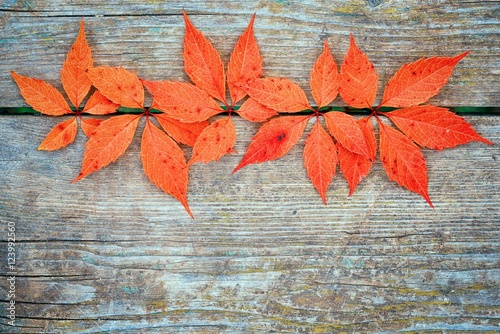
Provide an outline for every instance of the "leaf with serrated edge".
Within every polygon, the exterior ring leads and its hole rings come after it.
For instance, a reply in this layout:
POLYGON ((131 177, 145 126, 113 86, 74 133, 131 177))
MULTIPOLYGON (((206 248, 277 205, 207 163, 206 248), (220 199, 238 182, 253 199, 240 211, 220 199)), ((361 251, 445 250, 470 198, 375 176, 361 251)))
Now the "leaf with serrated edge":
POLYGON ((273 109, 267 107, 259 103, 252 98, 248 98, 241 106, 236 112, 243 118, 249 121, 254 122, 262 122, 274 116, 279 114, 273 109))
POLYGON ((242 89, 241 86, 252 80, 260 77, 263 71, 262 66, 262 59, 256 39, 254 35, 253 26, 255 18, 255 14, 254 14, 246 30, 240 37, 230 57, 227 74, 228 85, 232 101, 233 105, 234 104, 241 100, 246 94, 245 90, 242 89))
POLYGON ((160 124, 167 134, 173 138, 176 142, 184 144, 193 147, 196 141, 196 140, 203 130, 205 128, 210 124, 208 121, 197 122, 193 123, 184 123, 169 117, 164 114, 154 114, 153 116, 157 119, 160 124))
POLYGON ((152 182, 164 192, 171 195, 179 201, 184 207, 190 216, 193 217, 188 205, 187 197, 188 183, 188 170, 183 152, 171 138, 147 120, 145 129, 142 136, 141 147, 141 156, 144 172, 152 182))
POLYGON ((188 164, 189 165, 198 162, 208 163, 207 162, 219 160, 223 155, 231 153, 231 152, 236 141, 236 134, 234 125, 229 116, 227 117, 213 122, 213 123, 205 128, 198 137, 193 148, 193 154, 188 164))
POLYGON ((134 136, 140 117, 140 115, 121 115, 106 120, 102 122, 95 132, 86 143, 82 167, 80 172, 73 182, 75 182, 100 169, 105 167, 122 155, 130 144, 134 136))
POLYGON ((303 155, 305 167, 313 184, 319 193, 325 205, 327 204, 326 199, 326 192, 336 172, 337 156, 337 150, 332 138, 317 121, 305 142, 305 145, 303 155))
POLYGON ((266 107, 273 109, 279 112, 283 112, 292 113, 301 111, 310 108, 307 98, 301 87, 286 78, 267 77, 265 78, 260 78, 250 81, 245 88, 249 96, 266 107))
POLYGON ((99 125, 104 121, 104 119, 86 118, 80 118, 80 121, 82 130, 87 137, 91 137, 96 130, 99 125))
POLYGON ((337 143, 338 157, 340 164, 340 169, 349 184, 350 190, 349 196, 352 195, 357 185, 368 175, 375 158, 377 147, 376 140, 372 124, 368 116, 357 121, 364 135, 370 157, 370 158, 363 155, 354 153, 346 149, 339 143, 337 143))
POLYGON ((86 113, 96 115, 104 115, 116 112, 116 110, 120 105, 113 102, 106 98, 103 94, 96 90, 90 97, 86 103, 83 111, 86 113))
POLYGON ((288 116, 275 118, 263 124, 256 134, 253 138, 244 156, 239 164, 233 171, 233 173, 250 164, 261 163, 267 161, 278 159, 288 153, 291 148, 296 144, 302 135, 307 124, 308 116, 288 116))
POLYGON ((199 88, 189 83, 172 81, 142 81, 154 98, 152 107, 161 110, 168 116, 183 122, 190 123, 203 121, 221 112, 221 107, 205 92, 199 88))
POLYGON ((73 142, 76 136, 78 128, 76 117, 62 122, 58 124, 48 133, 46 137, 39 146, 37 150, 45 150, 49 151, 61 149, 62 148, 73 142))
POLYGON ((323 114, 330 134, 347 149, 355 153, 370 157, 363 133, 354 117, 342 112, 330 112, 323 114))
POLYGON ((335 99, 338 93, 339 82, 337 66, 332 55, 326 39, 324 41, 324 50, 315 63, 311 72, 310 85, 313 97, 318 106, 319 107, 326 106, 335 99))
POLYGON ((352 107, 359 108, 371 108, 375 101, 377 90, 378 80, 378 76, 373 65, 365 54, 357 47, 352 34, 351 35, 350 46, 341 66, 340 77, 339 92, 343 101, 352 107))
POLYGON ((420 194, 433 208, 433 205, 428 194, 428 180, 426 162, 424 157, 421 151, 410 139, 400 132, 391 127, 379 122, 380 128, 380 157, 387 174, 390 180, 395 181, 400 185, 414 192, 420 194))
POLYGON ((17 84, 23 97, 28 104, 32 106, 35 110, 47 115, 54 116, 58 116, 73 112, 70 107, 60 92, 50 84, 42 80, 23 76, 11 71, 10 73, 17 84))
POLYGON ((225 81, 224 66, 219 54, 210 42, 201 32, 196 29, 189 19, 185 11, 183 11, 185 26, 184 50, 182 55, 184 60, 184 67, 185 71, 193 82, 197 86, 219 101, 226 102, 225 93, 225 81))
POLYGON ((432 97, 439 93, 440 89, 445 85, 459 61, 469 54, 468 51, 454 57, 442 57, 422 58, 412 63, 403 65, 389 81, 384 91, 381 106, 402 107, 408 107, 420 104, 426 102, 432 97))
POLYGON ((384 114, 409 138, 421 146, 433 149, 441 150, 445 148, 450 148, 473 141, 478 141, 492 145, 492 143, 479 135, 465 119, 451 112, 447 109, 429 105, 427 106, 417 106, 400 109, 384 114))
POLYGON ((86 40, 84 29, 84 21, 82 18, 80 25, 79 33, 64 62, 61 72, 61 81, 64 89, 72 104, 78 109, 80 104, 88 93, 91 87, 91 82, 86 73, 87 69, 93 66, 91 50, 86 40))
POLYGON ((91 68, 87 72, 89 78, 94 86, 106 97, 113 102, 125 107, 132 108, 143 108, 144 102, 144 89, 141 82, 135 73, 129 71, 122 67, 109 67, 104 66, 91 68))

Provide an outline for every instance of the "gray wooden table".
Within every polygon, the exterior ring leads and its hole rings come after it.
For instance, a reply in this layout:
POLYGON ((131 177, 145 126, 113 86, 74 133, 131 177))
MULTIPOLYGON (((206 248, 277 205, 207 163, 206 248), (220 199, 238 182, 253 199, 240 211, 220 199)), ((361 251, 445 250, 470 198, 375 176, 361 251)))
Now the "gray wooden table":
MULTIPOLYGON (((389 181, 379 161, 351 198, 346 183, 339 174, 327 192, 329 204, 325 207, 303 169, 302 154, 305 137, 284 159, 248 167, 231 176, 259 125, 235 117, 238 153, 226 156, 216 163, 194 165, 190 172, 189 200, 195 219, 190 218, 179 203, 152 185, 142 171, 139 132, 123 158, 76 184, 69 184, 79 171, 85 139, 81 133, 72 145, 58 152, 36 151, 43 137, 61 118, 7 114, 0 115, 0 268, 0 333, 302 333, 477 332, 500 331, 500 190, 500 117, 496 114, 463 115, 481 135, 495 143, 494 147, 475 142, 443 152, 424 150, 429 170, 429 194, 435 206, 432 210, 422 198, 389 181), (15 284, 8 266, 8 228, 15 226, 15 284), (9 326, 10 300, 15 300, 15 326, 9 326), (15 299, 7 296, 14 287, 15 299)), ((431 103, 442 106, 500 107, 499 56, 499 1, 262 1, 256 2, 234 1, 9 1, 0 3, 0 108, 26 107, 8 71, 12 70, 45 80, 60 88, 59 70, 78 29, 80 18, 85 17, 87 37, 97 65, 123 66, 148 79, 186 80, 181 56, 184 27, 181 12, 185 8, 195 25, 209 37, 226 62, 237 38, 256 11, 255 31, 264 59, 265 75, 289 77, 307 90, 310 68, 321 51, 323 38, 328 38, 335 59, 341 64, 352 32, 360 48, 367 53, 379 73, 379 98, 386 82, 403 63, 432 55, 451 56, 470 49, 471 53, 457 67, 449 82, 431 103)))

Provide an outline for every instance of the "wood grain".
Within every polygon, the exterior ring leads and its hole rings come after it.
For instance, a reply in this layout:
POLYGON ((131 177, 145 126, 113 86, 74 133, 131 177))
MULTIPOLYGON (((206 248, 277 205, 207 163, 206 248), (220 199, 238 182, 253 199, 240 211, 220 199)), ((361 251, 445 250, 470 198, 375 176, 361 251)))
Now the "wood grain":
POLYGON ((498 332, 500 312, 500 258, 499 254, 500 226, 500 117, 470 116, 466 118, 479 133, 494 142, 496 146, 473 143, 441 152, 425 150, 424 155, 428 159, 430 196, 436 207, 432 210, 423 199, 388 181, 379 162, 354 195, 348 198, 348 184, 338 175, 327 193, 329 203, 326 207, 306 176, 301 155, 305 138, 285 157, 277 161, 247 167, 232 176, 231 172, 241 158, 258 126, 234 117, 238 138, 236 149, 239 153, 222 158, 218 163, 194 165, 190 173, 189 202, 196 219, 189 218, 180 204, 151 184, 143 173, 139 157, 141 123, 138 134, 122 159, 76 184, 69 183, 78 173, 85 137, 80 133, 75 144, 59 152, 42 152, 35 149, 57 119, 47 117, 25 116, 2 116, 0 120, 0 220, 2 224, 0 264, 6 264, 6 222, 16 223, 17 251, 17 328, 5 325, 7 280, 1 279, 0 332, 45 333, 107 332, 114 333, 299 333, 428 331, 435 332, 482 331, 498 332))
MULTIPOLYGON (((425 56, 452 56, 471 49, 471 54, 459 64, 448 84, 431 102, 443 106, 500 106, 499 84, 498 37, 500 32, 498 1, 389 1, 385 0, 325 1, 188 1, 51 1, 11 1, 0 3, 0 107, 19 107, 22 99, 9 73, 10 70, 44 79, 60 88, 59 68, 77 34, 79 19, 85 18, 88 39, 93 51, 96 65, 122 65, 148 79, 187 79, 183 71, 181 52, 184 29, 181 10, 186 9, 195 25, 207 35, 226 61, 238 37, 244 30, 253 12, 257 13, 255 32, 264 57, 265 75, 287 77, 299 83, 304 89, 309 90, 308 81, 313 62, 321 52, 324 37, 329 40, 335 58, 340 64, 348 46, 350 33, 354 34, 360 48, 365 51, 373 62, 379 74, 379 101, 384 85, 400 66, 425 56)), ((333 104, 342 105, 338 98, 333 104)))

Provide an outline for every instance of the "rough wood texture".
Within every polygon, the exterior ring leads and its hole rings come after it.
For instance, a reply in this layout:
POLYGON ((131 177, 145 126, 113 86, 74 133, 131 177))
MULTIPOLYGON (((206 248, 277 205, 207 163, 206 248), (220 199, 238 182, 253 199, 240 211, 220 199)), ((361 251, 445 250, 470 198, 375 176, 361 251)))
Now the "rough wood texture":
MULTIPOLYGON (((15 222, 17 231, 17 319, 19 327, 8 327, 3 317, 0 332, 41 332, 54 333, 93 332, 130 333, 146 332, 179 333, 349 332, 444 331, 498 331, 500 311, 499 219, 500 215, 500 152, 498 147, 475 143, 440 152, 425 150, 429 163, 430 195, 436 207, 432 210, 422 198, 388 182, 379 162, 353 196, 348 198, 347 183, 338 176, 328 192, 329 205, 324 206, 302 167, 303 138, 287 157, 277 161, 248 167, 231 175, 256 129, 254 125, 235 117, 238 135, 237 154, 225 157, 218 163, 192 167, 189 200, 196 219, 189 218, 180 204, 153 186, 143 174, 139 156, 140 130, 125 156, 107 168, 74 185, 69 183, 78 173, 85 138, 80 133, 75 144, 60 152, 40 152, 35 148, 56 120, 48 117, 24 116, 0 116, 0 169, 2 240, 1 264, 5 263, 6 222, 15 222)), ((500 117, 471 116, 466 119, 484 136, 496 143, 500 142, 500 117)), ((4 301, 7 281, 2 279, 0 285, 4 301)), ((4 317, 6 303, 2 301, 0 311, 4 317)))
MULTIPOLYGON (((328 37, 336 60, 341 62, 348 46, 350 33, 354 34, 360 46, 374 63, 380 76, 380 90, 400 66, 424 56, 444 55, 451 56, 470 49, 472 53, 460 63, 450 81, 439 95, 433 99, 434 104, 450 106, 500 106, 499 64, 498 59, 500 25, 498 19, 498 1, 452 1, 448 0, 426 1, 289 1, 142 1, 11 1, 0 3, 0 88, 0 107, 17 107, 21 98, 9 73, 10 69, 41 78, 59 86, 59 69, 66 54, 78 31, 78 21, 85 16, 88 38, 98 65, 121 65, 134 70, 147 79, 185 79, 182 67, 181 52, 184 28, 181 13, 182 7, 187 10, 196 26, 209 36, 226 61, 238 36, 244 30, 253 12, 257 12, 256 33, 264 58, 266 75, 289 77, 307 89, 310 70, 315 58, 320 54, 323 39, 328 37)), ((334 103, 341 104, 340 98, 334 103)))

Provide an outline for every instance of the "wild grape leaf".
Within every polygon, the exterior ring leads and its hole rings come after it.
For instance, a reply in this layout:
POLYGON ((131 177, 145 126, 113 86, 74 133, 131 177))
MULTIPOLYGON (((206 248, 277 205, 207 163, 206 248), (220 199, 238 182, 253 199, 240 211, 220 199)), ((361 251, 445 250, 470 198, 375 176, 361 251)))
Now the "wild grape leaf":
POLYGON ((315 101, 319 107, 326 106, 334 100, 338 94, 338 89, 339 85, 337 65, 332 55, 326 39, 324 41, 324 49, 322 54, 318 58, 311 72, 310 85, 312 94, 315 101))
POLYGON ((374 68, 373 64, 369 61, 367 56, 357 47, 353 36, 351 33, 350 42, 350 46, 341 66, 339 90, 339 93, 343 100, 350 106, 357 108, 371 108, 374 102, 376 97, 378 76, 374 68))
POLYGON ((479 135, 463 118, 451 112, 447 109, 428 105, 426 106, 417 106, 400 109, 384 114, 409 138, 421 146, 433 149, 441 150, 445 148, 450 148, 473 141, 480 141, 492 145, 492 143, 479 135))
POLYGON ((189 123, 204 121, 222 111, 221 107, 203 90, 189 83, 169 81, 148 81, 142 80, 143 83, 154 98, 152 107, 162 111, 168 116, 182 122, 189 123))
POLYGON ((225 92, 225 79, 224 66, 219 54, 215 48, 205 36, 193 26, 184 9, 183 11, 185 26, 184 51, 183 50, 184 67, 186 72, 194 84, 219 101, 226 103, 225 92))
POLYGON ((72 46, 63 65, 61 72, 61 82, 68 97, 72 104, 77 108, 79 108, 81 102, 87 95, 91 87, 91 83, 86 74, 87 69, 93 66, 93 62, 91 50, 86 40, 84 28, 84 22, 82 18, 80 25, 79 33, 75 42, 72 46))
POLYGON ((377 145, 374 130, 369 117, 365 117, 357 121, 358 124, 363 133, 369 154, 367 156, 355 153, 347 149, 339 142, 337 143, 338 157, 340 164, 340 169, 348 182, 350 189, 349 196, 352 195, 357 185, 368 175, 376 155, 377 145))
POLYGON ((37 150, 45 150, 49 151, 61 149, 74 141, 78 130, 78 126, 76 117, 62 122, 58 124, 48 133, 46 137, 39 146, 37 150))
POLYGON ((222 156, 231 152, 236 141, 236 134, 234 125, 229 116, 228 117, 215 121, 204 129, 198 137, 193 149, 193 154, 188 164, 189 165, 198 162, 202 162, 207 163, 207 162, 219 160, 222 156))
POLYGON ((286 78, 267 77, 265 78, 260 78, 250 81, 245 88, 249 96, 264 106, 275 110, 279 112, 295 113, 307 109, 311 109, 310 105, 304 92, 300 86, 286 78))
POLYGON ((166 193, 170 194, 180 202, 191 217, 193 216, 188 205, 187 197, 188 183, 188 169, 183 151, 177 145, 172 139, 150 122, 149 117, 146 122, 146 126, 143 132, 141 146, 141 156, 144 172, 154 184, 166 193))
POLYGON ((317 189, 325 205, 326 205, 326 192, 336 172, 336 165, 338 160, 337 155, 337 150, 332 138, 317 121, 309 134, 305 143, 303 156, 305 165, 308 175, 316 189, 317 189))
POLYGON ((173 138, 176 142, 184 144, 193 147, 196 141, 196 140, 203 130, 205 128, 210 124, 206 121, 191 123, 184 123, 169 117, 164 114, 155 114, 154 116, 158 121, 167 134, 173 138))
POLYGON ((459 61, 469 54, 468 51, 454 57, 440 57, 424 58, 412 63, 403 65, 389 81, 384 91, 381 106, 402 107, 408 107, 420 104, 425 102, 432 97, 439 93, 440 89, 445 85, 459 61))
POLYGON ((274 116, 277 116, 278 114, 275 110, 267 107, 259 103, 252 98, 248 98, 240 107, 237 112, 243 118, 252 122, 261 122, 265 121, 274 116))
POLYGON ((428 180, 426 162, 421 150, 407 137, 402 133, 379 121, 380 133, 380 157, 389 179, 395 181, 400 185, 410 190, 419 194, 433 207, 433 205, 428 194, 428 180))
POLYGON ((90 97, 82 112, 79 105, 89 92, 91 84, 86 72, 92 65, 93 61, 91 51, 85 36, 83 19, 82 18, 78 35, 69 52, 61 70, 61 80, 64 90, 75 108, 74 112, 61 93, 53 86, 42 80, 26 77, 11 71, 12 76, 18 85, 21 94, 29 105, 41 113, 52 116, 58 116, 66 114, 76 114, 75 122, 66 121, 58 124, 52 129, 40 145, 38 150, 56 150, 64 147, 73 142, 76 136, 77 128, 76 118, 80 119, 83 132, 87 135, 92 132, 87 125, 91 123, 96 125, 94 121, 84 122, 81 113, 98 114, 108 114, 114 112, 118 106, 96 92, 90 97))
POLYGON ((90 174, 108 165, 116 160, 123 154, 130 144, 132 140, 138 124, 141 115, 121 115, 106 120, 101 123, 98 128, 86 143, 85 148, 84 156, 80 173, 73 182, 79 181, 90 174))
POLYGON ((253 138, 244 156, 239 164, 233 171, 233 173, 248 165, 277 159, 285 155, 298 141, 302 135, 307 124, 308 116, 289 116, 274 118, 263 124, 257 133, 253 138))
POLYGON ((324 114, 327 127, 329 131, 337 141, 341 143, 344 148, 355 153, 360 154, 368 158, 371 156, 368 150, 364 135, 354 117, 345 113, 339 112, 329 112, 324 114))
POLYGON ((256 14, 254 14, 245 32, 239 37, 238 41, 233 50, 228 64, 227 79, 233 105, 238 102, 247 95, 245 90, 240 87, 246 83, 261 76, 263 71, 262 66, 262 57, 254 34, 253 27, 256 14))

